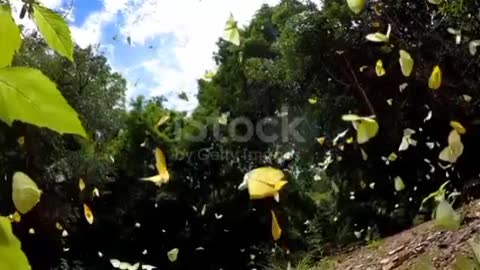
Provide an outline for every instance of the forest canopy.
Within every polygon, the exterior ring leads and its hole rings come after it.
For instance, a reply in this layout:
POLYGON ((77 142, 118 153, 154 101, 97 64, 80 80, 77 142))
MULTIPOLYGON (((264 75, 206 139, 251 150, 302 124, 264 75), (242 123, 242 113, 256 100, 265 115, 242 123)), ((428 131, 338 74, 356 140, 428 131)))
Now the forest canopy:
POLYGON ((261 6, 247 26, 240 26, 232 15, 225 24, 225 36, 219 39, 214 57, 217 67, 198 80, 198 105, 191 113, 167 109, 165 96, 139 96, 127 101, 127 81, 109 65, 108 59, 96 47, 80 48, 72 42, 69 29, 62 16, 34 1, 25 1, 20 16, 33 20, 39 31, 23 35, 13 19, 8 1, 0 1, 0 173, 4 181, 0 196, 0 268, 11 269, 230 269, 288 269, 307 257, 313 262, 353 244, 367 244, 434 218, 439 228, 455 230, 462 226, 462 217, 454 209, 479 196, 480 167, 476 163, 476 152, 480 147, 479 137, 480 63, 477 52, 480 41, 480 4, 473 0, 429 1, 407 0, 323 0, 320 5, 308 1, 282 0, 277 6, 261 6))

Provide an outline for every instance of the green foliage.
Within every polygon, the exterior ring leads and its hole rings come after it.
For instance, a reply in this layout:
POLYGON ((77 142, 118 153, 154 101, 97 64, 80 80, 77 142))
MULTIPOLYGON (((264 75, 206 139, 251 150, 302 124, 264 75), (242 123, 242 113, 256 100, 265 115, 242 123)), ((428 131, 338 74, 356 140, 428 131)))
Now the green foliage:
POLYGON ((63 17, 47 8, 41 6, 37 4, 33 4, 33 17, 38 28, 40 32, 49 46, 58 53, 73 62, 73 53, 74 49, 73 42, 71 37, 70 30, 66 22, 63 17))
POLYGON ((0 25, 2 25, 0 32, 0 68, 6 67, 11 65, 14 55, 20 48, 22 42, 19 29, 12 18, 11 13, 10 7, 6 5, 0 4, 0 25))
POLYGON ((12 227, 8 218, 4 217, 0 217, 0 269, 22 270, 26 270, 31 269, 30 265, 26 257, 21 248, 21 243, 17 238, 12 232, 12 227))
POLYGON ((0 119, 12 126, 13 121, 17 120, 36 125, 40 127, 46 127, 60 133, 78 134, 86 138, 86 134, 75 111, 69 105, 52 82, 41 72, 37 70, 29 68, 14 67, 0 69, 0 90, 2 94, 0 114, 0 119), (56 115, 55 119, 50 116, 56 115))

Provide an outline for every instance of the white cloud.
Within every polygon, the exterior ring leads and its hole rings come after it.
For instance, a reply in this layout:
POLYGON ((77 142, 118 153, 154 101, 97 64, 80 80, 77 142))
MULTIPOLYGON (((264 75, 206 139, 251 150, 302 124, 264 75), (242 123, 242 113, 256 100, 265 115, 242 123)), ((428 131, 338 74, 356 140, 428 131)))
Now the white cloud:
MULTIPOLYGON (((165 58, 165 50, 156 51, 156 59, 149 59, 141 65, 153 79, 155 83, 149 90, 149 95, 162 95, 175 98, 177 93, 184 91, 191 97, 196 93, 197 87, 196 80, 202 77, 205 71, 214 68, 213 53, 216 48, 216 43, 223 34, 225 23, 231 12, 240 25, 246 24, 263 4, 277 4, 280 0, 177 0, 173 1, 157 0, 104 0, 104 9, 90 15, 83 26, 73 28, 75 40, 82 46, 100 42, 102 35, 102 28, 107 24, 120 21, 119 32, 125 37, 129 36, 134 45, 150 44, 155 40, 164 35, 174 35, 176 41, 173 48, 169 48, 170 57, 175 57, 176 68, 160 60, 165 58)), ((195 101, 185 102, 172 98, 170 102, 172 108, 183 110, 190 110, 196 105, 195 101)), ((128 75, 132 70, 122 72, 128 75)), ((130 88, 129 97, 133 92, 130 88)))
POLYGON ((105 25, 106 25, 117 19, 116 16, 118 12, 127 8, 128 0, 104 0, 102 10, 94 12, 90 14, 82 26, 71 26, 72 35, 75 41, 80 47, 84 48, 90 45, 95 44, 99 44, 101 40, 102 36, 102 31, 105 25))

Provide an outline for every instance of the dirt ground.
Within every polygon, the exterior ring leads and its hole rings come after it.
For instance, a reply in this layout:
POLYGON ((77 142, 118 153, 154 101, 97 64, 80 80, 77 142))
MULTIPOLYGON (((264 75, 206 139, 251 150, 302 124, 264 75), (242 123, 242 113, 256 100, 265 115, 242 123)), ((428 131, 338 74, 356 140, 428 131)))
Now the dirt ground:
POLYGON ((321 266, 313 269, 317 270, 337 269, 346 270, 409 270, 413 269, 424 270, 433 270, 425 267, 419 267, 420 261, 430 260, 437 269, 453 269, 453 264, 458 253, 460 252, 469 257, 474 256, 467 241, 477 235, 480 231, 480 200, 471 203, 465 206, 461 210, 465 215, 464 224, 458 231, 446 231, 437 229, 432 221, 423 224, 393 236, 383 239, 379 244, 374 247, 370 246, 361 247, 350 253, 332 258, 327 258, 329 267, 321 266))

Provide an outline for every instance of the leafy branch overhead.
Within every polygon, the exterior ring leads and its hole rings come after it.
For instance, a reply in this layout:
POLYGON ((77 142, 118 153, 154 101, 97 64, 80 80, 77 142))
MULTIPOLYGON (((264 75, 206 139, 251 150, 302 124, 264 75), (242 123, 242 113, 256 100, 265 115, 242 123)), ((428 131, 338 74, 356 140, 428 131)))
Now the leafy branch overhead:
MULTIPOLYGON (((87 138, 87 136, 77 114, 64 98, 53 82, 38 70, 30 68, 16 67, 12 68, 8 67, 12 64, 13 57, 20 47, 22 42, 20 30, 12 18, 10 6, 3 4, 0 7, 0 23, 2 27, 0 31, 0 119, 10 126, 16 120, 46 128, 62 133, 76 134, 87 138)), ((73 43, 68 25, 60 15, 38 4, 33 4, 33 18, 40 32, 44 37, 48 45, 59 54, 73 61, 73 43)))

